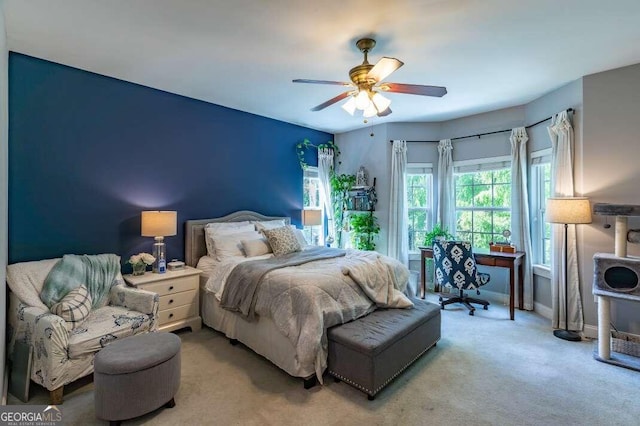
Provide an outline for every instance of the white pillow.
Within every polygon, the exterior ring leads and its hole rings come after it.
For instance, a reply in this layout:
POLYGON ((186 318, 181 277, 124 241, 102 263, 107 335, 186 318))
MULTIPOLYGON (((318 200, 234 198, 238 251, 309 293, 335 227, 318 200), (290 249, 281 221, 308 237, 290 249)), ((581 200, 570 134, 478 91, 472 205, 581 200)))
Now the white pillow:
POLYGON ((309 244, 306 240, 306 239, 302 230, 297 228, 293 225, 289 225, 294 231, 294 233, 302 249, 305 249, 309 244))
POLYGON ((272 253, 271 247, 265 237, 263 237, 259 239, 249 240, 242 240, 241 243, 246 257, 252 257, 272 253))
POLYGON ((257 231, 260 231, 273 229, 285 226, 286 225, 284 220, 282 219, 277 219, 279 220, 259 221, 254 222, 257 231))
POLYGON ((254 230, 250 231, 216 236, 213 240, 215 248, 215 256, 219 261, 232 256, 236 256, 245 257, 241 240, 257 240, 263 238, 261 234, 254 230))
POLYGON ((218 237, 231 234, 238 233, 255 231, 255 226, 246 220, 242 222, 216 223, 210 223, 206 225, 204 229, 205 233, 205 240, 207 249, 207 253, 209 256, 216 257, 216 249, 213 241, 218 237))

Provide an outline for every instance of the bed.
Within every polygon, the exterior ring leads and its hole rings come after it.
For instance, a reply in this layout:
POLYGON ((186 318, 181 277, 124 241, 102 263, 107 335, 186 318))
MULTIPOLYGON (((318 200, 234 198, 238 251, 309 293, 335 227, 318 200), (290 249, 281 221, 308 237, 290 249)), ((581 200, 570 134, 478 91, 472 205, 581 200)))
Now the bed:
MULTIPOLYGON (((204 271, 200 279, 200 309, 204 324, 224 334, 230 339, 239 341, 292 376, 305 379, 305 387, 312 385, 316 378, 322 383, 322 374, 326 366, 327 341, 325 328, 366 315, 382 305, 371 300, 371 290, 367 285, 373 288, 374 283, 364 285, 356 283, 361 278, 356 273, 361 261, 373 265, 374 257, 377 266, 387 268, 393 282, 388 289, 389 298, 386 302, 398 304, 393 307, 408 307, 411 303, 402 293, 408 281, 408 270, 398 262, 387 257, 367 252, 350 251, 341 258, 332 258, 270 271, 266 273, 255 295, 257 316, 251 320, 241 313, 222 308, 219 283, 226 280, 236 267, 236 263, 254 259, 231 259, 215 260, 209 254, 204 231, 208 224, 281 221, 286 225, 290 225, 290 218, 269 216, 250 211, 239 211, 223 217, 187 221, 185 232, 185 262, 204 271), (268 286, 286 279, 289 286, 294 287, 299 279, 305 289, 311 285, 316 293, 306 305, 316 305, 318 300, 324 297, 324 290, 319 294, 314 286, 320 286, 320 275, 314 267, 333 271, 326 281, 332 281, 328 285, 340 288, 338 312, 331 313, 332 308, 321 308, 327 311, 319 315, 308 315, 310 333, 305 330, 306 324, 295 324, 304 331, 287 329, 286 316, 297 317, 301 308, 294 306, 290 307, 284 302, 278 308, 272 308, 273 303, 261 302, 268 286), (273 314, 267 309, 278 309, 273 314), (313 275, 313 285, 308 283, 313 275)), ((266 255, 255 258, 258 263, 266 255)), ((329 295, 336 290, 325 290, 329 295)))

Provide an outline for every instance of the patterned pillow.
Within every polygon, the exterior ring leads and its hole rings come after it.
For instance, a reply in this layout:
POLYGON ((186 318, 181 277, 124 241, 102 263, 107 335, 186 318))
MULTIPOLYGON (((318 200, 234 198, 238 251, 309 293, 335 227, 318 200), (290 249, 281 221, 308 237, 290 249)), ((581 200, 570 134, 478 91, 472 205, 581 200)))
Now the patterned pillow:
POLYGON ((278 228, 270 229, 266 229, 262 231, 266 237, 272 249, 275 256, 279 256, 299 251, 301 251, 301 246, 293 230, 288 226, 284 226, 278 228))
POLYGON ((91 310, 92 303, 92 299, 85 285, 82 285, 72 290, 59 302, 51 306, 51 311, 52 313, 61 317, 66 321, 66 328, 70 331, 80 326, 88 316, 91 310))

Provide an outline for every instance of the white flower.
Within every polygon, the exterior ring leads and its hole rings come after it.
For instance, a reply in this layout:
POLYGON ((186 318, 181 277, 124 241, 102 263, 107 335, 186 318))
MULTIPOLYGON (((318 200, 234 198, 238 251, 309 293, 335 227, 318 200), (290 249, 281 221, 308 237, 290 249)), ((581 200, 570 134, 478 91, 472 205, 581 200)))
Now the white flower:
POLYGON ((129 260, 129 263, 133 265, 142 264, 150 265, 154 263, 156 259, 155 258, 155 257, 148 253, 139 253, 136 255, 132 255, 129 260))
POLYGON ((156 259, 155 258, 155 257, 150 254, 146 253, 141 253, 138 255, 142 258, 141 259, 145 264, 150 265, 154 263, 156 259))

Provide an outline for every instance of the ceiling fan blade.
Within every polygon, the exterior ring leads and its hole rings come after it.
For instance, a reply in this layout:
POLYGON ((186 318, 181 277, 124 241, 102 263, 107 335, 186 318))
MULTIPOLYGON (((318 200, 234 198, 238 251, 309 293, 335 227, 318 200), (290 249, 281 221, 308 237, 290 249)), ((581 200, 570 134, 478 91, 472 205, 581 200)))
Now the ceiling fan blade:
POLYGON ((384 83, 378 87, 384 91, 391 92, 426 96, 441 97, 447 93, 447 88, 438 86, 416 85, 411 84, 389 83, 384 83))
POLYGON ((377 82, 381 81, 387 77, 392 73, 399 68, 405 64, 403 62, 395 58, 383 57, 377 62, 367 75, 367 77, 373 79, 377 82))
POLYGON ((303 83, 320 84, 335 85, 346 86, 350 86, 353 84, 346 82, 320 80, 298 79, 295 79, 291 82, 298 83, 303 83))
POLYGON ((311 109, 311 111, 319 111, 331 105, 344 99, 350 95, 352 91, 346 91, 335 97, 311 109))
POLYGON ((377 116, 380 117, 384 117, 390 115, 392 113, 392 109, 391 111, 390 107, 386 107, 388 108, 383 111, 378 113, 377 116))

